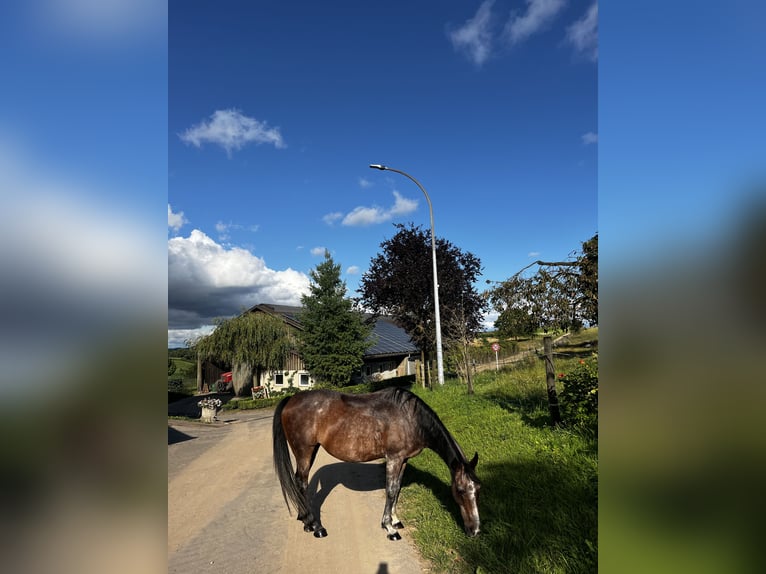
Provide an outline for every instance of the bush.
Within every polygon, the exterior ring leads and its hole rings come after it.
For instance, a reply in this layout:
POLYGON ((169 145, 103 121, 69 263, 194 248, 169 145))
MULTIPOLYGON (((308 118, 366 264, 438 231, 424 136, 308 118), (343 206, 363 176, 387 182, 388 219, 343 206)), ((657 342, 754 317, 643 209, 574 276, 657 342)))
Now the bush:
POLYGON ((560 395, 564 417, 567 422, 575 426, 580 426, 593 431, 597 430, 598 412, 598 363, 597 356, 587 360, 581 360, 576 368, 560 377, 563 389, 560 395))

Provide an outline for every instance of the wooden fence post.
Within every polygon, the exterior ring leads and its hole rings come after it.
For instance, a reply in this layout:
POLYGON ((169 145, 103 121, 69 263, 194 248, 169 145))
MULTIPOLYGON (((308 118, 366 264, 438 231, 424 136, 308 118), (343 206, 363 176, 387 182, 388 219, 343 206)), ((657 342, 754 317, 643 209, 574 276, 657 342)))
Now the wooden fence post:
POLYGON ((546 375, 546 381, 548 400, 552 426, 558 426, 561 424, 561 418, 558 398, 555 385, 555 370, 553 362, 552 341, 552 336, 544 336, 543 340, 544 344, 544 355, 546 375))
POLYGON ((197 358, 197 393, 202 393, 203 377, 203 366, 201 357, 198 353, 197 358))

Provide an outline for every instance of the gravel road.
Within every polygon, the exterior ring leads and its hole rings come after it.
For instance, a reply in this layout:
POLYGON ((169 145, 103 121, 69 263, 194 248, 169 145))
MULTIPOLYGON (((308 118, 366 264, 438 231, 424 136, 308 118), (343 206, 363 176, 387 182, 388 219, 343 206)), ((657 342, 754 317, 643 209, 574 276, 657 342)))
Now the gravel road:
POLYGON ((272 410, 242 411, 225 411, 219 414, 220 422, 210 424, 173 420, 168 422, 168 572, 182 574, 210 573, 231 574, 256 573, 260 574, 309 572, 340 574, 420 574, 428 571, 427 565, 419 556, 405 527, 401 541, 389 541, 380 525, 385 496, 384 467, 379 463, 356 464, 339 462, 321 448, 310 477, 310 489, 316 491, 323 524, 329 533, 327 538, 317 539, 302 530, 302 524, 289 514, 272 467, 271 442, 272 410))

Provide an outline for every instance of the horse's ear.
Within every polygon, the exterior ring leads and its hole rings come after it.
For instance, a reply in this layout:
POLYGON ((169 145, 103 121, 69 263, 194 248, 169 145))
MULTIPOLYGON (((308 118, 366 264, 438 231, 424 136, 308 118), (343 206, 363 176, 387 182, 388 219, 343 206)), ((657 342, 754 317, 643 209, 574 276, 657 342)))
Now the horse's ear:
POLYGON ((476 468, 478 461, 478 452, 476 452, 474 456, 470 462, 468 463, 471 468, 474 469, 476 468))

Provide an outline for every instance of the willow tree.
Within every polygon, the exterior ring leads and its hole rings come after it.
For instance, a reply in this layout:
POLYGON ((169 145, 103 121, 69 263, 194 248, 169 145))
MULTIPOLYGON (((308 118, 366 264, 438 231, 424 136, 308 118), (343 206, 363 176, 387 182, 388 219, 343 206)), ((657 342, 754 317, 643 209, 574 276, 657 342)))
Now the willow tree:
POLYGON ((213 332, 197 341, 194 346, 200 358, 204 360, 217 360, 232 365, 232 380, 235 392, 239 396, 246 395, 252 385, 253 377, 262 371, 279 370, 283 369, 286 359, 293 348, 293 344, 287 327, 281 319, 264 313, 246 313, 236 317, 220 321, 213 332))

